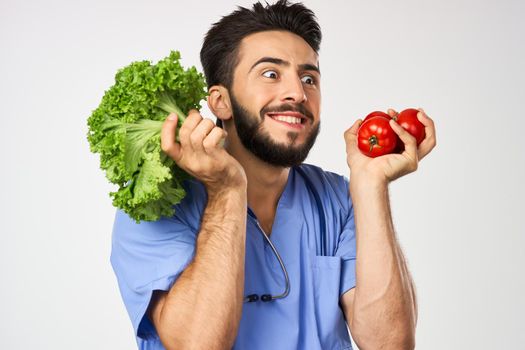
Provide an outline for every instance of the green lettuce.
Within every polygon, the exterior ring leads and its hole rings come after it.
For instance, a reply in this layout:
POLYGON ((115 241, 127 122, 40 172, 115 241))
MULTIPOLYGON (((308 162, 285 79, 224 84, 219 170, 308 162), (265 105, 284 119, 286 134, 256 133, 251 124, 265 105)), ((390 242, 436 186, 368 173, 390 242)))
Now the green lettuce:
POLYGON ((100 155, 100 166, 111 183, 118 185, 118 190, 110 193, 114 206, 121 209, 137 222, 143 221, 154 221, 160 218, 174 216, 174 205, 180 202, 186 194, 181 182, 192 177, 176 165, 174 161, 161 150, 160 141, 160 134, 163 123, 169 113, 174 112, 178 114, 178 131, 190 109, 200 109, 200 103, 206 96, 206 85, 204 76, 193 67, 185 70, 180 63, 180 52, 172 51, 169 56, 154 64, 149 61, 134 62, 118 71, 115 78, 115 84, 106 91, 99 106, 92 113, 88 120, 88 133, 87 137, 91 151, 100 155))

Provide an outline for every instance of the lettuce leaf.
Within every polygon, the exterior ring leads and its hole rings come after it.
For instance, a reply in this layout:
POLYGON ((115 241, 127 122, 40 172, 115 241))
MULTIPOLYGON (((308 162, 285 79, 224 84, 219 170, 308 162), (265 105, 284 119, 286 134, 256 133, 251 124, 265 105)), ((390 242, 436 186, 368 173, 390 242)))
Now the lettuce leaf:
POLYGON ((180 52, 172 51, 169 56, 154 64, 149 61, 134 62, 118 71, 115 77, 115 84, 106 91, 99 106, 92 113, 88 120, 88 133, 87 138, 92 152, 100 154, 100 168, 105 171, 107 179, 112 183, 118 185, 118 190, 110 193, 114 206, 123 210, 136 221, 154 221, 160 218, 173 216, 174 211, 173 207, 184 198, 185 193, 182 182, 191 177, 176 165, 160 148, 160 133, 163 122, 169 113, 174 112, 179 116, 179 128, 186 117, 185 113, 191 109, 200 109, 200 103, 206 96, 206 84, 203 75, 194 68, 184 69, 180 63, 180 52))

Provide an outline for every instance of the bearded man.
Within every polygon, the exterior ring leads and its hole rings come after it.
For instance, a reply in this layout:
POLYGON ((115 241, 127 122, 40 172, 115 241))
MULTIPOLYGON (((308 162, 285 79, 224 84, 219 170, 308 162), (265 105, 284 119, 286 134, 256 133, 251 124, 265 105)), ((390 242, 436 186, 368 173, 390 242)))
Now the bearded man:
POLYGON ((404 152, 370 159, 359 152, 356 139, 360 119, 340 137, 345 138, 349 176, 340 176, 304 162, 320 131, 321 76, 318 53, 321 39, 321 31, 313 13, 304 6, 282 0, 272 5, 256 3, 252 9, 240 8, 215 23, 206 35, 201 52, 201 59, 209 89, 208 106, 217 119, 217 124, 192 110, 178 132, 180 141, 176 141, 177 116, 169 115, 162 129, 162 150, 194 178, 185 182, 186 196, 175 208, 175 216, 154 222, 136 223, 121 211, 117 212, 113 234, 112 264, 141 349, 352 349, 348 328, 360 349, 414 349, 417 307, 413 283, 395 235, 388 199, 388 183, 417 169, 418 162, 435 147, 434 123, 421 109, 418 118, 425 126, 426 138, 418 147, 414 138, 392 120, 391 125, 404 144, 404 152))

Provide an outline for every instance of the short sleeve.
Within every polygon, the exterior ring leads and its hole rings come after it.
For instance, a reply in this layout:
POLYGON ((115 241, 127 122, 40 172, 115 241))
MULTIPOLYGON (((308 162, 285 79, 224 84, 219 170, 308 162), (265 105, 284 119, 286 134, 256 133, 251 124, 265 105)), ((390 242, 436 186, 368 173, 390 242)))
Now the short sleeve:
POLYGON ((200 215, 194 201, 190 201, 193 205, 183 202, 175 207, 176 213, 172 218, 163 218, 154 222, 144 222, 137 223, 121 210, 117 211, 113 227, 111 256, 110 260, 119 285, 120 292, 137 337, 144 339, 150 339, 158 337, 155 329, 146 314, 154 290, 168 291, 179 276, 192 260, 194 255, 197 234, 200 223, 200 215))
POLYGON ((356 246, 355 227, 353 206, 349 192, 348 180, 344 177, 344 186, 341 190, 348 195, 347 206, 345 206, 341 232, 339 238, 338 246, 335 255, 341 257, 342 261, 340 288, 340 296, 356 286, 356 246))

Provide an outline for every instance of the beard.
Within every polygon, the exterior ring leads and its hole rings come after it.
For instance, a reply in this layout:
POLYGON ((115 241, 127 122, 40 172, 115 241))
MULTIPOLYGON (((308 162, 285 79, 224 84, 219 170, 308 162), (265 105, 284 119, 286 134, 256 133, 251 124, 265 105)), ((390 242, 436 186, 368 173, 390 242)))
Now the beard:
POLYGON ((266 113, 289 111, 293 111, 300 112, 312 122, 314 121, 313 114, 302 105, 283 104, 276 107, 265 106, 260 112, 258 116, 250 112, 236 100, 232 93, 230 94, 232 107, 233 118, 237 133, 243 146, 258 158, 268 164, 280 167, 290 167, 299 165, 305 160, 314 144, 320 131, 320 122, 313 126, 305 141, 302 145, 295 145, 299 133, 291 131, 287 134, 289 142, 286 144, 279 143, 274 141, 269 133, 262 128, 266 113))

